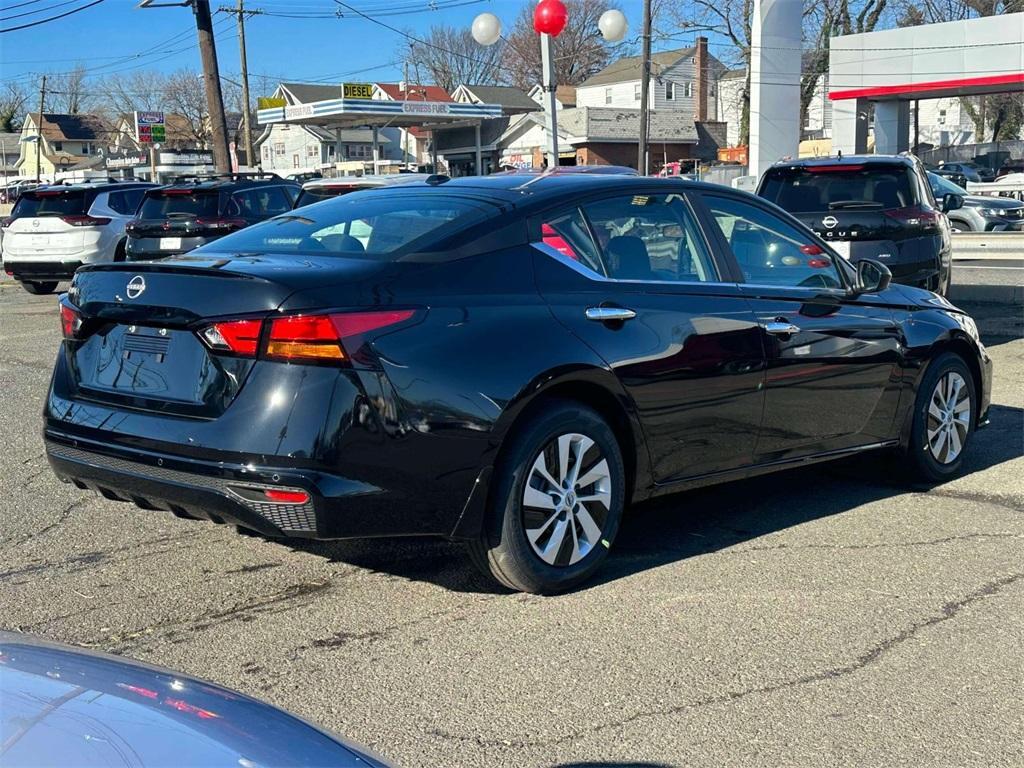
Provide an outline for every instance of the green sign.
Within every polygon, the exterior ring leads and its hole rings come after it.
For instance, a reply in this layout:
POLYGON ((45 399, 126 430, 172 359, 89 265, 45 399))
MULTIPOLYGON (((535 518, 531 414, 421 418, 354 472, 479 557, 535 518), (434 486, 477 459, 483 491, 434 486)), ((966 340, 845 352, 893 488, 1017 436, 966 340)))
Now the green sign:
POLYGON ((163 143, 166 139, 166 132, 165 125, 152 125, 151 132, 152 141, 156 143, 163 143))

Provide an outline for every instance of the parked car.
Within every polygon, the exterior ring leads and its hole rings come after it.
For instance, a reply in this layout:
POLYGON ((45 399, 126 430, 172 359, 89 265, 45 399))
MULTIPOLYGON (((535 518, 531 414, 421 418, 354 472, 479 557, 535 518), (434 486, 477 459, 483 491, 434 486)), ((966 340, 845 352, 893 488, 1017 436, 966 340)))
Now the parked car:
MULTIPOLYGON (((979 182, 983 181, 979 168, 971 163, 961 162, 942 162, 936 172, 941 171, 957 174, 969 182, 979 182)), ((946 175, 942 173, 938 175, 946 175)))
POLYGON ((21 193, 36 188, 41 185, 35 182, 22 180, 23 181, 12 182, 0 188, 0 204, 15 204, 21 193))
POLYGON ((223 174, 214 176, 197 176, 183 177, 168 185, 147 191, 138 210, 136 219, 128 225, 127 257, 129 261, 158 259, 186 252, 250 225, 291 210, 301 190, 299 185, 273 174, 223 174))
POLYGON ((23 634, 0 631, 0 764, 10 767, 53 768, 106 768, 117 764, 148 768, 172 765, 182 768, 231 768, 265 766, 337 766, 343 768, 387 768, 382 759, 291 714, 233 690, 174 671, 99 652, 48 642, 23 634))
POLYGON ((574 174, 475 177, 348 195, 269 220, 160 263, 101 265, 80 270, 60 306, 65 338, 45 406, 45 450, 55 474, 79 486, 149 509, 233 524, 275 537, 336 538, 408 534, 441 536, 467 543, 474 561, 506 587, 556 593, 589 578, 613 546, 625 506, 654 496, 877 449, 894 449, 888 477, 944 480, 957 473, 974 430, 987 422, 992 365, 972 319, 940 296, 894 284, 884 263, 866 257, 853 266, 799 221, 766 200, 724 187, 672 179, 574 174))
POLYGON ((953 232, 979 232, 1024 231, 1024 203, 1011 198, 995 196, 974 196, 939 175, 929 172, 928 177, 933 195, 937 201, 947 195, 957 195, 963 198, 963 206, 947 214, 953 232))
POLYGON ((772 166, 762 177, 756 193, 787 210, 825 239, 834 250, 854 264, 867 257, 886 263, 896 282, 924 288, 946 295, 951 281, 951 229, 944 214, 962 206, 962 198, 954 194, 937 203, 933 198, 923 164, 912 155, 871 155, 785 161, 772 166))
POLYGON ((961 187, 965 187, 969 179, 964 173, 957 169, 940 166, 930 169, 930 172, 934 173, 939 176, 947 179, 952 183, 961 187))
POLYGON ((47 185, 22 192, 10 215, 3 223, 2 251, 4 270, 32 294, 50 294, 60 281, 69 279, 80 265, 125 260, 126 225, 131 221, 146 190, 155 185, 137 182, 110 181, 47 185))
POLYGON ((1006 160, 996 172, 995 176, 997 180, 1005 176, 1012 174, 1019 174, 1024 173, 1024 160, 1006 160))
MULTIPOLYGON (((331 178, 321 178, 308 181, 303 184, 301 192, 295 203, 295 208, 299 208, 310 204, 357 191, 391 185, 397 185, 423 181, 432 176, 430 174, 408 173, 406 174, 371 175, 331 178)), ((441 180, 448 177, 435 177, 441 180)))

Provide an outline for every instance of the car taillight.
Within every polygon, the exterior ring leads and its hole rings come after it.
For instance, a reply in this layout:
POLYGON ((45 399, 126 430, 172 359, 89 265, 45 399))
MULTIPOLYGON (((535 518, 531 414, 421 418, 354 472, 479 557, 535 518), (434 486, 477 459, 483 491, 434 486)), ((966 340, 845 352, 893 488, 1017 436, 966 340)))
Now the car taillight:
POLYGON ((66 215, 61 217, 62 221, 73 226, 80 227, 105 225, 110 223, 111 219, 104 217, 96 217, 89 215, 66 215))
POLYGON ((264 494, 269 501, 278 503, 295 504, 304 504, 310 501, 310 496, 308 492, 299 490, 265 489, 264 494))
POLYGON ((196 225, 209 229, 218 230, 231 231, 245 227, 248 223, 243 219, 200 218, 196 218, 196 225))
POLYGON ((827 165, 807 166, 806 170, 811 173, 834 173, 857 172, 864 170, 864 165, 846 165, 841 164, 837 165, 827 165))
POLYGON ((883 212, 885 216, 911 226, 923 225, 927 227, 937 225, 939 220, 939 214, 934 211, 926 210, 917 206, 906 207, 886 210, 883 212))
POLYGON ((270 331, 265 352, 268 358, 286 361, 317 360, 324 361, 341 361, 350 358, 343 342, 350 341, 350 347, 358 347, 358 338, 367 333, 405 321, 414 316, 415 310, 388 310, 379 311, 290 316, 271 319, 270 331))
POLYGON ((65 339, 76 339, 81 328, 82 322, 81 314, 69 304, 61 301, 59 305, 62 330, 65 339))
POLYGON ((256 356, 262 324, 260 319, 244 319, 239 320, 216 323, 205 328, 200 332, 200 336, 212 349, 244 356, 256 356))

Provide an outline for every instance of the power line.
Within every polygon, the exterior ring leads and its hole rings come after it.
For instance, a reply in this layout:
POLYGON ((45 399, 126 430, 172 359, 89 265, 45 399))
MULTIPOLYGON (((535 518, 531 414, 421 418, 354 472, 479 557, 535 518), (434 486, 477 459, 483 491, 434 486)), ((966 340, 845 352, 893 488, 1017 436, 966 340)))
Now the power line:
POLYGON ((39 14, 52 10, 56 8, 66 6, 79 1, 80 0, 64 0, 64 2, 56 3, 56 4, 39 9, 30 11, 26 11, 8 16, 0 17, 0 21, 6 21, 12 19, 39 14))
POLYGON ((4 12, 18 8, 36 4, 44 0, 27 0, 27 1, 0 8, 0 11, 4 12))
POLYGON ((48 18, 4 29, 0 29, 0 34, 31 28, 55 21, 88 9, 105 1, 106 0, 94 0, 85 5, 71 10, 48 18))

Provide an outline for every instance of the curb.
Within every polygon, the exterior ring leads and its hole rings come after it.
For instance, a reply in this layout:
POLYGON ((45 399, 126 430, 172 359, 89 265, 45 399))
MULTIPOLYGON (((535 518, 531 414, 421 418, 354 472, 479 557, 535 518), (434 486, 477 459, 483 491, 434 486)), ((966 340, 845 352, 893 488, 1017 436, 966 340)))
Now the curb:
POLYGON ((1024 305, 1024 285, 983 285, 961 284, 954 283, 950 288, 950 299, 953 303, 964 302, 1010 305, 1024 305))

